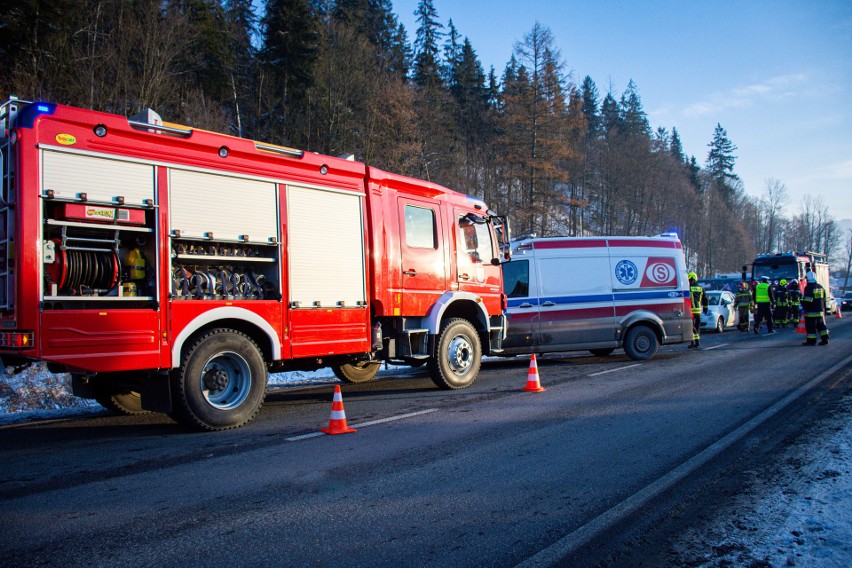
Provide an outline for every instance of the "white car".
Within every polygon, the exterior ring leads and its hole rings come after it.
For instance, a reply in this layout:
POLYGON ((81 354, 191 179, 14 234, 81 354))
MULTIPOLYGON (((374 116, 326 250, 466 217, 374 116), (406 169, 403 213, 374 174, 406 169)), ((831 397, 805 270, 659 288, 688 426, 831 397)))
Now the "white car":
POLYGON ((738 313, 736 307, 736 298, 733 293, 725 291, 706 291, 708 302, 708 311, 706 314, 702 313, 700 324, 701 329, 713 329, 719 333, 723 332, 727 327, 732 327, 738 325, 738 313))

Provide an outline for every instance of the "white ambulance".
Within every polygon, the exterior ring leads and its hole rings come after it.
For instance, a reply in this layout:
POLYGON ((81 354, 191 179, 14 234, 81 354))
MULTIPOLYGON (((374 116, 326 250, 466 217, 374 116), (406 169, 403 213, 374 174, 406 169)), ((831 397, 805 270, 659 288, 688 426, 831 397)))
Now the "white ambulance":
POLYGON ((661 345, 692 340, 691 300, 684 256, 680 240, 676 235, 665 234, 653 237, 585 237, 519 238, 512 242, 512 261, 503 265, 505 293, 507 297, 508 334, 503 343, 504 355, 587 350, 598 356, 605 356, 622 347, 631 358, 641 360, 650 359, 661 345))

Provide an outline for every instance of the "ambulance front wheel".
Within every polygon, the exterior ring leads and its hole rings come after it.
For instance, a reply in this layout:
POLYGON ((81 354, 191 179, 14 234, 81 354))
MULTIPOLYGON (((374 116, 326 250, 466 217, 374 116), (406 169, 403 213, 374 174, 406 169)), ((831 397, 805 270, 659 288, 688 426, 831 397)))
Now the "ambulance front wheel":
POLYGON ((264 400, 267 382, 267 369, 262 355, 256 343, 246 335, 234 330, 221 328, 211 330, 199 337, 186 353, 180 368, 173 373, 173 411, 171 415, 176 421, 197 429, 211 431, 224 430, 239 427, 253 419, 260 409, 264 400))
POLYGON ((482 352, 480 339, 476 330, 469 321, 459 318, 453 318, 445 322, 436 341, 435 355, 428 362, 431 380, 441 389, 461 389, 470 386, 474 381, 480 368, 482 352))
POLYGON ((644 325, 638 325, 631 328, 626 334, 623 347, 628 356, 635 360, 647 360, 654 356, 658 348, 658 342, 656 333, 651 329, 644 325))

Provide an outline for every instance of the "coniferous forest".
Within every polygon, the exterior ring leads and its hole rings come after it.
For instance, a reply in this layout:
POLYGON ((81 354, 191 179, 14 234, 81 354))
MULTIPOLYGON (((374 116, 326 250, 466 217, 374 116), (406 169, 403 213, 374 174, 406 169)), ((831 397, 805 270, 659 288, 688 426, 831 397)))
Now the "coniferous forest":
POLYGON ((794 216, 782 215, 788 198, 784 184, 768 179, 761 198, 748 196, 735 172, 736 147, 720 124, 708 135, 707 156, 685 156, 676 127, 651 126, 633 81, 622 93, 600 91, 592 77, 570 77, 556 40, 546 25, 537 24, 516 39, 512 56, 503 69, 484 69, 471 42, 452 24, 452 14, 439 15, 433 0, 421 0, 416 11, 417 30, 405 30, 388 0, 2 0, 0 44, 2 95, 74 105, 128 116, 150 106, 167 121, 332 155, 354 154, 358 160, 394 172, 425 179, 483 198, 493 210, 510 215, 514 234, 563 235, 648 235, 676 231, 682 239, 690 267, 705 275, 737 271, 757 253, 782 250, 832 251, 842 237, 822 200, 806 198, 794 216))

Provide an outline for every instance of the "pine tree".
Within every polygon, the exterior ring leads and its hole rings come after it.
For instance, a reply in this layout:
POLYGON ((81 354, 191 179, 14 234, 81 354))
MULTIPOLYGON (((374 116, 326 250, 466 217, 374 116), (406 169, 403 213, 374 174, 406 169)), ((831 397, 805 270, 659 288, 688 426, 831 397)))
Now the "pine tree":
POLYGON ((414 57, 414 82, 421 87, 428 86, 441 86, 441 79, 439 52, 439 43, 442 36, 443 25, 438 21, 437 13, 432 0, 421 0, 415 13, 418 24, 414 46, 415 50, 414 57))
POLYGON ((620 109, 622 117, 623 133, 629 136, 643 135, 646 136, 650 135, 650 126, 639 96, 637 92, 637 88, 633 80, 631 79, 626 90, 622 95, 620 103, 620 109))
POLYGON ((587 136, 590 138, 596 138, 599 132, 601 121, 600 115, 598 113, 598 90, 594 82, 590 76, 586 76, 583 81, 581 86, 582 102, 582 111, 585 117, 587 125, 587 136))
POLYGON ((313 5, 307 0, 268 0, 266 13, 262 20, 263 40, 260 57, 267 83, 261 91, 269 93, 264 106, 265 115, 261 118, 267 129, 265 139, 275 142, 295 144, 299 141, 298 132, 294 125, 305 110, 305 96, 313 80, 314 67, 319 49, 319 34, 318 21, 313 5))
POLYGON ((733 171, 736 159, 734 152, 737 148, 729 139, 726 131, 721 125, 717 123, 712 141, 708 145, 710 149, 705 166, 706 171, 713 181, 714 186, 726 204, 733 207, 737 191, 738 176, 733 171))
POLYGON ((708 145, 710 149, 705 166, 707 171, 713 179, 721 183, 725 183, 738 177, 733 172, 734 167, 737 156, 733 154, 738 148, 728 139, 728 135, 726 131, 721 125, 717 123, 712 140, 708 145))
POLYGON ((675 159, 679 163, 684 163, 686 159, 683 150, 682 143, 679 136, 677 129, 673 126, 671 135, 670 146, 670 153, 675 159))

